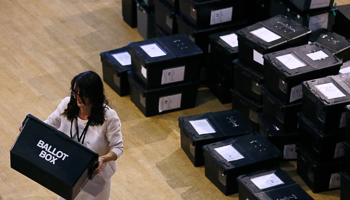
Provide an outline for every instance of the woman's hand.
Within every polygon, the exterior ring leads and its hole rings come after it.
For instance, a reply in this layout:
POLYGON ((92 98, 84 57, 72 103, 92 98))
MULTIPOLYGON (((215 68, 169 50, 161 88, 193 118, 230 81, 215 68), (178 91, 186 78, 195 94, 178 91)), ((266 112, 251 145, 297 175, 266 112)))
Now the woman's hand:
POLYGON ((103 156, 99 157, 98 162, 99 160, 99 165, 98 166, 93 172, 93 174, 97 174, 101 171, 102 167, 103 162, 104 164, 104 159, 101 157, 103 156))
POLYGON ((110 161, 118 159, 117 158, 116 152, 115 154, 113 151, 111 151, 109 152, 105 155, 104 156, 100 156, 98 159, 99 163, 99 165, 93 172, 93 174, 97 174, 101 171, 102 167, 103 164, 110 161))

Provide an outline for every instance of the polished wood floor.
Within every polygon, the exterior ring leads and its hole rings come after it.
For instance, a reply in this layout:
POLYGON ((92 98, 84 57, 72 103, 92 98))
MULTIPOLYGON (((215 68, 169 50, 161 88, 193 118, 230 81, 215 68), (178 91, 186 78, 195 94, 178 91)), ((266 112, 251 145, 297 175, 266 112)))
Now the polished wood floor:
MULTIPOLYGON (((36 200, 57 199, 55 194, 10 168, 10 150, 19 133, 18 128, 26 114, 30 113, 43 120, 53 111, 62 99, 69 94, 69 83, 73 76, 83 71, 94 70, 102 76, 102 68, 99 54, 104 51, 122 47, 131 42, 143 40, 136 29, 132 29, 123 21, 121 11, 121 0, 1 0, 0 5, 0 39, 1 43, 0 52, 0 168, 0 200, 13 200, 17 199, 36 200)), ((204 167, 194 167, 180 147, 180 132, 178 126, 178 117, 214 111, 230 109, 230 104, 223 105, 205 88, 201 88, 198 95, 196 108, 146 118, 130 101, 129 96, 119 97, 111 88, 106 85, 106 93, 111 105, 118 113, 122 121, 122 130, 125 147, 125 152, 118 161, 118 171, 113 177, 111 200, 156 199, 184 199, 188 200, 201 199, 238 199, 238 194, 227 196, 223 195, 204 175, 204 167)), ((283 163, 282 168, 310 194, 316 199, 325 200, 339 199, 340 190, 313 194, 296 173, 296 162, 283 163)), ((337 0, 338 5, 350 3, 350 0, 337 0)))

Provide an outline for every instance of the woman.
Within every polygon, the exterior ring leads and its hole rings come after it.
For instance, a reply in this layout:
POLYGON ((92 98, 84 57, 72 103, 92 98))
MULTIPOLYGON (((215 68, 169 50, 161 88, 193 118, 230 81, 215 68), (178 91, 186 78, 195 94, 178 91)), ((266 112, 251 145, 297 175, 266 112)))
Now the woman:
MULTIPOLYGON (((71 96, 63 99, 56 109, 48 118, 45 122, 50 125, 60 130, 75 140, 99 154, 99 166, 94 170, 95 177, 85 185, 75 199, 78 200, 88 200, 92 199, 105 200, 109 199, 111 186, 111 178, 116 170, 116 160, 123 154, 123 143, 121 131, 121 123, 116 111, 109 107, 104 94, 104 90, 102 81, 98 74, 92 71, 86 71, 75 76, 71 82, 71 96)), ((59 200, 64 199, 58 196, 59 200)))

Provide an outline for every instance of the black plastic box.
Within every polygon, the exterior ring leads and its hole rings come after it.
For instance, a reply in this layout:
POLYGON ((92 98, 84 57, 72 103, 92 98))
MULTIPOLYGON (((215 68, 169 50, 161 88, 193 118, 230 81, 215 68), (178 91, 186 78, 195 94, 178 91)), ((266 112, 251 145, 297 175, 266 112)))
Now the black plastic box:
POLYGON ((330 8, 333 6, 334 0, 289 0, 290 3, 294 5, 300 10, 304 11, 308 11, 317 9, 326 8, 330 8))
POLYGON ((340 197, 340 200, 345 200, 350 199, 350 177, 349 172, 345 171, 341 171, 343 172, 340 172, 341 178, 340 197))
POLYGON ((317 129, 301 112, 298 113, 299 121, 299 126, 298 130, 299 134, 299 142, 304 148, 308 149, 311 154, 312 154, 314 158, 321 162, 331 161, 339 158, 344 158, 345 154, 345 129, 333 131, 331 134, 325 134, 317 129))
POLYGON ((264 75, 265 72, 263 56, 264 54, 296 46, 307 44, 311 30, 288 17, 283 15, 279 15, 263 21, 258 22, 254 24, 241 29, 236 32, 238 39, 239 58, 241 62, 248 64, 248 66, 261 73, 264 75))
POLYGON ((337 189, 339 189, 341 180, 340 173, 344 168, 344 159, 336 160, 329 162, 319 162, 314 159, 304 148, 297 144, 297 151, 298 155, 297 160, 297 172, 299 176, 303 179, 306 184, 311 190, 313 193, 317 193, 337 189))
POLYGON ((224 25, 234 24, 236 25, 241 24, 245 24, 247 21, 246 17, 247 13, 246 3, 245 1, 235 0, 225 1, 227 0, 208 0, 204 1, 196 0, 179 0, 179 14, 183 17, 193 26, 198 29, 205 29, 217 26, 224 25))
POLYGON ((275 126, 281 131, 286 133, 295 131, 298 127, 298 122, 297 113, 302 110, 303 105, 302 102, 297 102, 286 104, 285 104, 269 92, 270 91, 263 86, 260 87, 262 87, 262 91, 263 103, 262 101, 263 110, 262 112, 273 124, 275 126))
POLYGON ((342 61, 333 55, 330 51, 315 43, 312 43, 266 54, 263 56, 265 65, 266 73, 264 85, 272 94, 280 99, 283 103, 288 104, 292 102, 300 102, 303 96, 301 82, 330 75, 334 75, 338 74, 342 61))
POLYGON ((145 4, 142 0, 135 0, 137 4, 137 30, 143 39, 148 39, 156 37, 156 35, 154 27, 155 20, 154 7, 150 7, 145 4))
POLYGON ((231 94, 232 104, 232 109, 234 109, 239 110, 242 114, 248 121, 253 128, 255 132, 259 132, 259 123, 258 114, 263 111, 261 110, 263 109, 262 104, 259 103, 252 100, 247 97, 246 97, 237 90, 236 89, 232 89, 230 90, 231 94))
POLYGON ((131 71, 128 72, 128 77, 130 88, 130 99, 141 112, 147 117, 156 115, 175 111, 182 110, 195 107, 197 95, 199 84, 199 80, 195 81, 191 81, 154 89, 148 89, 135 79, 131 71))
POLYGON ((287 16, 291 18, 297 22, 309 28, 313 31, 316 31, 323 28, 331 30, 334 23, 335 17, 332 9, 329 8, 319 9, 315 11, 311 11, 305 12, 299 10, 299 9, 294 6, 288 6, 286 13, 286 17, 287 16))
POLYGON ((239 111, 235 110, 223 110, 225 111, 211 112, 196 115, 179 117, 178 119, 181 136, 181 147, 194 165, 195 166, 204 166, 203 146, 212 143, 224 140, 230 138, 240 136, 246 134, 252 133, 253 129, 239 111))
POLYGON ((287 5, 286 7, 285 1, 287 0, 270 0, 270 3, 268 9, 269 7, 269 16, 271 17, 279 15, 285 15, 286 13, 287 5))
POLYGON ((305 191, 301 188, 299 184, 290 177, 284 171, 279 168, 271 168, 273 169, 268 169, 250 173, 239 176, 237 179, 239 187, 239 199, 243 200, 274 200, 281 199, 285 200, 289 199, 312 200, 314 199, 305 191))
POLYGON ((280 163, 282 159, 282 152, 278 149, 275 146, 259 133, 254 133, 245 135, 206 145, 203 146, 203 150, 205 161, 205 176, 221 191, 226 195, 230 195, 238 192, 238 188, 237 177, 244 174, 268 168, 277 167, 280 163), (222 155, 221 151, 226 152, 226 157, 222 155))
POLYGON ((158 38, 154 38, 137 42, 129 43, 128 47, 132 62, 132 71, 137 79, 145 86, 148 88, 155 88, 172 84, 198 80, 200 71, 200 60, 202 57, 202 50, 196 45, 184 34, 177 34, 158 38))
POLYGON ((55 193, 66 199, 74 199, 88 180, 94 178, 92 173, 98 161, 98 154, 89 149, 77 142, 73 140, 65 134, 41 121, 28 113, 23 123, 23 128, 10 151, 11 167, 12 168, 55 193))
POLYGON ((340 35, 335 32, 325 29, 319 29, 319 30, 312 33, 309 40, 312 42, 316 42, 329 50, 336 56, 342 60, 344 62, 346 62, 350 60, 350 39, 345 38, 345 37, 340 35))
POLYGON ((238 59, 237 59, 233 61, 233 69, 234 73, 233 81, 234 79, 234 84, 233 88, 234 88, 241 93, 241 94, 254 101, 261 104, 262 102, 261 86, 264 82, 264 76, 258 72, 257 72, 249 67, 243 63, 238 59))
POLYGON ((263 113, 259 113, 259 126, 260 130, 259 132, 264 136, 273 144, 279 149, 283 152, 283 159, 286 160, 295 160, 297 157, 296 143, 297 143, 299 136, 298 130, 294 131, 290 131, 286 133, 280 130, 275 126, 273 124, 268 118, 264 117, 263 113))
POLYGON ((171 35, 176 34, 178 33, 177 29, 176 16, 175 10, 168 5, 167 4, 166 2, 163 2, 163 0, 154 0, 154 4, 155 18, 155 22, 166 34, 171 35))
POLYGON ((137 26, 137 5, 135 0, 122 0, 122 12, 123 20, 132 28, 138 27, 137 26))
POLYGON ((222 70, 218 69, 225 66, 223 66, 207 66, 208 74, 209 74, 207 83, 208 87, 210 90, 218 99, 222 104, 230 103, 231 101, 231 97, 230 90, 233 82, 231 78, 230 74, 222 72, 222 70))
POLYGON ((112 50, 100 53, 100 58, 102 63, 103 75, 103 80, 120 96, 124 96, 129 94, 129 87, 128 76, 127 71, 131 71, 131 57, 126 46, 121 48, 112 50))
POLYGON ((350 38, 350 4, 346 4, 344 5, 337 6, 336 5, 335 10, 336 15, 334 24, 332 28, 333 31, 347 38, 350 38))
POLYGON ((223 65, 227 68, 231 68, 232 66, 232 62, 233 60, 238 58, 238 41, 236 33, 235 35, 235 30, 227 30, 229 31, 224 31, 217 33, 216 33, 209 35, 210 53, 215 63, 219 63, 223 65))
POLYGON ((318 129, 326 134, 331 133, 346 126, 346 113, 345 106, 350 104, 350 89, 348 85, 350 78, 350 74, 341 74, 339 75, 329 76, 322 78, 306 81, 302 83, 303 97, 303 106, 302 111, 306 118, 310 120, 315 126, 318 129))

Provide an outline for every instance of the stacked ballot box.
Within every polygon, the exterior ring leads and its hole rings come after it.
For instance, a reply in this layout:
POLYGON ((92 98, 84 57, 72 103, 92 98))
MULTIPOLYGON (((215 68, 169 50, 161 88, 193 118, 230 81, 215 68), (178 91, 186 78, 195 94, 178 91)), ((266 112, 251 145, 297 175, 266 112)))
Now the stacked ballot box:
POLYGON ((160 32, 164 32, 165 35, 171 35, 176 34, 178 33, 177 28, 176 18, 177 10, 175 10, 175 7, 170 4, 165 0, 154 0, 154 4, 155 20, 155 26, 158 27, 158 28, 160 32))
POLYGON ((144 0, 146 1, 138 0, 133 0, 136 1, 137 11, 137 30, 141 37, 146 40, 147 39, 153 38, 157 36, 154 24, 155 24, 155 20, 154 5, 153 0, 144 0))
POLYGON ((124 47, 100 53, 100 57, 102 65, 103 79, 115 92, 121 96, 129 95, 129 87, 128 76, 127 72, 131 70, 131 57, 126 46, 124 47))
POLYGON ((93 171, 98 164, 98 154, 75 141, 63 133, 41 121, 32 115, 28 114, 23 123, 23 128, 10 151, 11 167, 12 168, 55 193, 68 200, 74 199, 87 182, 88 180, 93 178, 93 171))
POLYGON ((200 61, 202 57, 202 50, 190 40, 186 35, 180 34, 173 35, 148 39, 138 42, 129 43, 128 50, 131 56, 131 70, 128 78, 130 85, 130 100, 142 111, 145 116, 151 116, 167 112, 195 107, 196 98, 199 85, 200 61))
POLYGON ((239 111, 235 110, 223 110, 225 111, 211 112, 189 116, 185 116, 178 119, 181 136, 181 147, 194 165, 195 166, 204 166, 203 146, 212 143, 224 140, 230 138, 252 133, 253 129, 239 111))
POLYGON ((278 167, 282 159, 282 152, 259 133, 250 134, 228 139, 203 146, 205 169, 205 175, 224 195, 230 195, 238 192, 238 186, 237 177, 241 175, 260 170, 274 167, 278 167))
POLYGON ((349 16, 350 10, 350 4, 346 4, 344 5, 336 6, 335 9, 335 19, 333 27, 332 25, 332 30, 337 33, 349 39, 350 37, 350 14, 349 16))
POLYGON ((346 62, 350 60, 350 39, 348 39, 343 36, 342 36, 335 32, 331 31, 327 29, 319 29, 311 34, 309 41, 317 43, 327 49, 344 62, 346 62))
POLYGON ((122 0, 122 16, 124 21, 132 28, 138 27, 137 26, 137 4, 135 0, 122 0))
POLYGON ((239 190, 239 199, 253 200, 272 199, 292 199, 313 200, 313 198, 305 191, 301 188, 299 184, 292 179, 288 174, 279 168, 272 168, 270 169, 266 169, 241 175, 237 178, 239 190))

